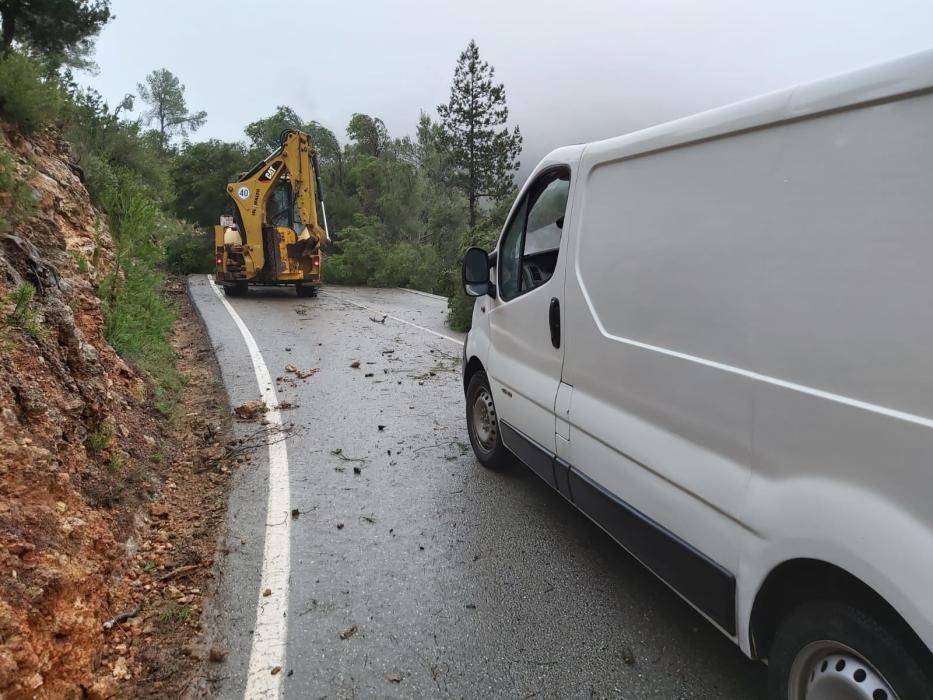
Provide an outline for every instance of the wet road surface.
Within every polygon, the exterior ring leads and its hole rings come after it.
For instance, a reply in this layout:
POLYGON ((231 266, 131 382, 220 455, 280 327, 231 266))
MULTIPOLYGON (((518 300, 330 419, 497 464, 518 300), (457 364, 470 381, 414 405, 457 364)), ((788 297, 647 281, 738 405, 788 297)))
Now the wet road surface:
MULTIPOLYGON (((696 698, 751 699, 764 697, 765 666, 747 660, 731 643, 534 475, 519 465, 503 473, 486 472, 474 459, 465 430, 459 338, 444 325, 445 301, 407 291, 329 288, 316 299, 297 299, 292 290, 259 289, 231 303, 254 336, 282 400, 297 406, 281 413, 284 421, 295 425, 287 437, 290 504, 300 515, 269 514, 268 519, 289 529, 290 557, 286 657, 279 676, 285 698, 451 697, 456 698, 696 698), (315 376, 299 381, 285 371, 285 365, 321 369, 315 376)), ((260 449, 255 460, 237 472, 231 497, 223 575, 214 611, 229 655, 220 680, 220 697, 243 698, 256 613, 266 518, 267 465, 260 449)), ((207 326, 233 406, 260 395, 241 334, 204 277, 191 277, 191 293, 207 326)), ((256 424, 237 424, 241 436, 256 430, 256 424)))

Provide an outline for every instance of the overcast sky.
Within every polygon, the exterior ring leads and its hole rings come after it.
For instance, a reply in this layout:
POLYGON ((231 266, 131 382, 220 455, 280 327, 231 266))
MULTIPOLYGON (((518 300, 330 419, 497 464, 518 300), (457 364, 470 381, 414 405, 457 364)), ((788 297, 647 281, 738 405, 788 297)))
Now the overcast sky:
POLYGON ((100 74, 85 79, 114 105, 153 69, 167 67, 186 84, 189 108, 208 111, 208 122, 193 138, 243 139, 243 126, 285 104, 331 128, 342 141, 350 115, 358 111, 383 118, 393 136, 413 134, 420 109, 435 115, 436 104, 446 102, 456 59, 472 37, 505 85, 512 122, 520 125, 525 137, 524 172, 552 147, 616 135, 748 97, 933 47, 933 3, 929 0, 528 0, 333 0, 327 3, 296 0, 157 0, 112 0, 115 19, 103 30, 96 47, 100 74))

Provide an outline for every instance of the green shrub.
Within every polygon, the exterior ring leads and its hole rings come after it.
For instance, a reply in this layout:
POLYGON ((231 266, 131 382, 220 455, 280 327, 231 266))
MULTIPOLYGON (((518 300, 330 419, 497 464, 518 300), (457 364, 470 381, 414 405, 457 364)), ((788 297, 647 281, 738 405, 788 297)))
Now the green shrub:
POLYGON ((15 124, 23 133, 31 133, 58 119, 62 113, 65 104, 61 88, 56 82, 44 78, 40 67, 37 62, 15 52, 8 52, 0 56, 0 118, 15 124))
POLYGON ((103 422, 93 432, 89 434, 86 440, 86 446, 91 452, 96 453, 109 448, 112 443, 113 437, 113 425, 107 422, 103 422))
POLYGON ((31 337, 37 339, 45 335, 46 331, 41 324, 41 316, 34 303, 35 289, 30 283, 23 282, 11 291, 8 295, 7 300, 13 307, 6 319, 7 325, 17 328, 31 337))
POLYGON ((383 253, 378 261, 378 267, 366 282, 369 287, 408 287, 429 292, 433 291, 440 267, 438 255, 432 247, 415 245, 410 243, 400 243, 390 248, 383 253))
POLYGON ((383 242, 382 226, 375 218, 355 215, 353 225, 342 230, 337 242, 338 250, 335 254, 327 256, 322 267, 323 278, 326 283, 349 285, 365 285, 381 266, 381 261, 387 249, 383 242))
POLYGON ((462 249, 456 268, 448 272, 448 324, 451 329, 464 332, 469 331, 471 326, 474 298, 466 295, 462 286, 461 272, 463 253, 469 247, 478 246, 490 251, 495 247, 499 232, 498 227, 491 226, 481 230, 475 230, 464 235, 462 249))
POLYGON ((165 264, 169 271, 177 274, 208 273, 214 270, 213 238, 202 232, 189 232, 170 238, 165 245, 165 264))
POLYGON ((12 155, 0 145, 0 195, 5 194, 9 196, 5 204, 0 196, 0 233, 9 232, 21 221, 34 213, 37 205, 37 197, 25 179, 17 174, 16 162, 12 155))
POLYGON ((170 197, 169 164, 170 156, 162 150, 157 138, 141 131, 139 123, 120 121, 97 92, 72 85, 69 93, 70 99, 64 136, 71 143, 74 155, 83 172, 84 183, 94 203, 100 206, 105 192, 114 187, 119 172, 132 173, 140 185, 150 196, 166 203, 170 197))
POLYGON ((163 253, 159 244, 159 232, 172 229, 174 224, 167 222, 156 204, 129 173, 117 173, 114 186, 104 192, 102 199, 117 246, 116 265, 97 290, 104 303, 106 339, 116 351, 154 379, 155 406, 166 415, 172 411, 183 388, 183 379, 175 366, 175 354, 168 340, 174 321, 174 314, 162 295, 163 277, 158 267, 163 253))

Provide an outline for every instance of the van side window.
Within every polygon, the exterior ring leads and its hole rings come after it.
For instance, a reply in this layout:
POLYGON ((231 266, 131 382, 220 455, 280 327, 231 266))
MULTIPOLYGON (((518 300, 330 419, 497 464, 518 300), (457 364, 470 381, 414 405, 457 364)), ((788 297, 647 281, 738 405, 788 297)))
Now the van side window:
POLYGON ((502 239, 499 250, 499 290, 501 298, 508 300, 542 285, 550 279, 556 267, 570 184, 569 168, 559 168, 545 173, 529 190, 517 209, 502 239))
POLYGON ((522 238, 524 229, 527 198, 523 200, 515 211, 515 215, 509 225, 500 245, 498 257, 499 283, 499 292, 501 297, 507 300, 513 298, 519 294, 521 281, 521 252, 522 238))

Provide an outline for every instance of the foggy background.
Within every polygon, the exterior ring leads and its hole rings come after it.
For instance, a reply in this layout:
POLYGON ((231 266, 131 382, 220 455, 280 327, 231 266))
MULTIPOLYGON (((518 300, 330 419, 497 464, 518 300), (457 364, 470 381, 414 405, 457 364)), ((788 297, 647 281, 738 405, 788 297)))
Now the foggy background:
POLYGON ((271 114, 279 103, 293 107, 304 120, 318 120, 346 142, 345 127, 352 113, 361 112, 382 118, 393 136, 413 135, 420 109, 436 117, 435 105, 447 101, 455 62, 472 37, 505 86, 512 124, 519 124, 525 138, 521 172, 526 174, 542 155, 555 146, 613 136, 759 94, 933 47, 933 3, 928 0, 762 0, 571 1, 472 0, 461 3, 421 0, 345 0, 341 2, 210 0, 112 1, 115 18, 98 37, 96 57, 101 72, 81 80, 100 91, 112 107, 153 69, 166 67, 183 81, 190 110, 207 110, 208 122, 191 139, 242 140, 245 124, 271 114))

